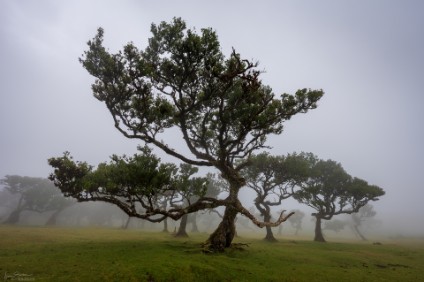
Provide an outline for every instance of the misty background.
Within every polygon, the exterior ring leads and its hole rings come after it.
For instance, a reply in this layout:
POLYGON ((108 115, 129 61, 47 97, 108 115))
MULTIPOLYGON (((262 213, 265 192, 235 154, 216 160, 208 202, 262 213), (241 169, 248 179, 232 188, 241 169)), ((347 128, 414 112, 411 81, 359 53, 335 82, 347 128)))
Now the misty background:
MULTIPOLYGON (((47 163, 48 158, 61 155, 65 151, 70 151, 74 158, 94 165, 107 160, 111 154, 134 154, 139 142, 127 139, 114 128, 112 119, 105 106, 92 96, 91 85, 94 80, 77 61, 87 48, 86 42, 94 36, 98 27, 105 28, 105 46, 115 53, 130 40, 143 50, 150 35, 150 24, 182 17, 188 26, 197 28, 211 27, 217 32, 224 54, 230 55, 232 46, 245 58, 259 61, 259 68, 265 71, 262 77, 264 83, 270 85, 276 94, 293 93, 300 88, 324 89, 325 94, 317 109, 286 122, 284 134, 269 137, 268 144, 274 148, 270 152, 275 155, 304 151, 315 153, 319 158, 339 161, 348 173, 383 188, 387 192, 379 201, 371 203, 377 212, 380 229, 407 234, 423 234, 424 192, 422 181, 424 150, 424 113, 423 108, 424 68, 424 2, 418 0, 394 1, 377 0, 373 1, 220 1, 107 1, 1 0, 0 8, 0 178, 9 175, 47 177, 52 170, 47 163)), ((297 208, 309 212, 307 207, 288 201, 286 209, 297 208)), ((164 161, 177 161, 156 150, 164 161)))

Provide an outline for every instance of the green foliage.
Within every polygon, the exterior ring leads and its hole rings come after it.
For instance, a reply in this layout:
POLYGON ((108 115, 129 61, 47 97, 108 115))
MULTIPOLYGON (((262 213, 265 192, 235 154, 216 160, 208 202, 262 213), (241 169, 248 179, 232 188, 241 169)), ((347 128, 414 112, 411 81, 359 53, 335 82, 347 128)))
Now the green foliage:
POLYGON ((66 190, 61 188, 61 190, 65 196, 73 196, 76 198, 83 190, 84 185, 82 185, 81 180, 88 174, 92 171, 92 167, 85 162, 74 162, 69 152, 65 152, 62 157, 56 158, 49 158, 48 163, 54 168, 54 172, 49 176, 50 181, 51 179, 57 187, 66 187, 66 190))
MULTIPOLYGON (((302 186, 302 182, 306 182, 309 176, 309 172, 308 168, 309 164, 310 154, 303 153, 299 154, 289 154, 286 156, 272 156, 267 153, 260 154, 251 156, 249 160, 249 164, 242 169, 242 175, 246 181, 247 186, 255 191, 256 197, 254 201, 255 206, 263 218, 264 222, 271 222, 271 207, 281 205, 283 200, 293 196, 296 191, 302 186)), ((267 234, 265 239, 271 241, 275 241, 271 228, 267 225, 267 234)), ((300 222, 298 222, 296 232, 300 229, 300 222)), ((292 217, 294 213, 289 213, 288 218, 292 217)), ((284 211, 280 213, 280 220, 283 215, 284 211)))
MULTIPOLYGON (((246 181, 248 187, 252 188, 256 192, 258 197, 257 199, 264 203, 267 199, 268 196, 276 196, 277 200, 276 205, 280 204, 282 199, 285 199, 292 196, 302 183, 309 179, 309 164, 310 154, 303 153, 299 154, 293 153, 286 156, 273 156, 266 153, 262 153, 257 155, 253 155, 249 160, 249 165, 243 168, 242 174, 246 181)), ((267 204, 271 204, 269 200, 267 204)))
POLYGON ((341 220, 335 219, 331 219, 333 220, 327 221, 325 222, 324 227, 323 229, 328 230, 334 231, 335 232, 339 232, 343 230, 347 224, 347 222, 341 220))
POLYGON ((175 215, 167 211, 164 202, 169 202, 174 208, 176 202, 183 204, 189 202, 192 197, 202 198, 206 192, 208 180, 204 177, 192 177, 199 170, 188 164, 181 164, 179 169, 172 163, 161 163, 159 158, 154 155, 148 147, 142 147, 139 154, 135 154, 131 157, 113 155, 109 163, 100 163, 96 169, 84 162, 75 162, 67 151, 62 157, 49 159, 49 164, 56 169, 49 177, 60 190, 67 196, 71 196, 81 201, 102 201, 111 203, 116 205, 129 215, 139 217, 153 221, 159 221, 168 216, 178 219, 182 214, 175 215), (152 217, 156 214, 162 214, 160 218, 152 217))
POLYGON ((311 215, 316 217, 315 236, 315 241, 325 242, 321 227, 321 219, 330 220, 334 215, 358 213, 359 209, 369 202, 378 200, 378 197, 385 194, 384 190, 377 186, 368 184, 365 180, 350 176, 343 168, 340 163, 330 160, 321 160, 309 153, 308 181, 301 183, 301 188, 292 196, 301 203, 305 204, 317 211, 311 215))
POLYGON ((335 215, 342 214, 350 214, 358 212, 360 208, 367 204, 370 201, 376 201, 381 196, 385 194, 383 189, 374 185, 370 185, 364 180, 355 177, 351 177, 343 168, 340 163, 330 160, 320 160, 316 157, 310 158, 309 169, 310 176, 307 182, 302 184, 302 188, 294 194, 294 198, 316 210, 319 217, 329 220, 335 215))
POLYGON ((162 22, 158 25, 152 24, 151 29, 152 35, 145 50, 140 50, 131 43, 127 44, 120 53, 110 54, 103 46, 104 31, 100 28, 94 39, 88 42, 89 49, 80 60, 89 73, 97 78, 92 88, 95 97, 105 103, 114 118, 116 127, 127 137, 140 139, 153 144, 170 154, 192 164, 215 166, 222 169, 216 162, 224 162, 230 166, 235 159, 242 159, 253 151, 263 147, 269 133, 279 134, 283 129, 282 123, 297 113, 303 113, 316 107, 317 102, 324 93, 320 90, 299 90, 294 95, 284 94, 277 100, 270 87, 263 85, 259 79, 260 71, 256 70, 257 64, 243 59, 234 50, 227 60, 222 53, 216 33, 211 28, 203 29, 199 33, 194 29, 188 29, 184 21, 176 17, 171 23, 162 22), (197 159, 191 159, 179 153, 157 138, 157 134, 173 126, 178 126, 183 134, 184 142, 197 159))

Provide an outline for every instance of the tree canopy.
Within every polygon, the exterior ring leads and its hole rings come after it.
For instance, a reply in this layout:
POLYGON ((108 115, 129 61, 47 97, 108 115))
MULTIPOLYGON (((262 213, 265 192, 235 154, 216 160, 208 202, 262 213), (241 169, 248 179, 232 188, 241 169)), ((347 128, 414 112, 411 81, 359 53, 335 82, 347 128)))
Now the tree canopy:
POLYGON ((206 177, 193 177, 198 169, 188 164, 181 164, 179 169, 174 163, 161 163, 159 158, 154 155, 148 147, 142 147, 139 154, 135 154, 131 157, 113 155, 109 163, 100 163, 96 169, 84 162, 75 162, 68 152, 61 157, 49 159, 49 164, 56 169, 49 177, 64 194, 75 198, 82 202, 89 201, 101 201, 110 203, 117 206, 130 216, 142 218, 154 222, 158 222, 169 216, 177 221, 184 214, 179 211, 193 203, 202 204, 202 209, 213 207, 207 204, 208 199, 204 197, 208 186, 208 181, 206 177), (193 201, 193 196, 197 196, 197 201, 193 201))
MULTIPOLYGON (((268 134, 280 134, 283 130, 283 123, 295 115, 316 108, 318 100, 323 96, 323 90, 300 89, 293 95, 284 93, 276 97, 271 88, 261 82, 257 63, 243 58, 233 49, 228 58, 222 53, 216 32, 209 28, 204 28, 199 31, 188 28, 182 19, 174 18, 170 23, 162 22, 158 25, 152 23, 151 30, 152 36, 144 50, 139 50, 132 42, 125 45, 122 51, 112 54, 103 45, 104 30, 99 28, 96 36, 88 42, 89 48, 79 60, 85 69, 96 78, 92 88, 94 96, 105 105, 111 114, 116 128, 126 137, 140 140, 152 145, 188 164, 199 166, 215 167, 229 184, 229 193, 225 200, 209 199, 204 203, 175 211, 175 217, 203 208, 205 204, 226 207, 223 220, 208 241, 212 249, 221 250, 230 245, 235 233, 234 220, 237 213, 243 213, 259 226, 264 226, 239 202, 238 193, 245 182, 239 171, 248 164, 250 155, 255 151, 266 147, 266 142, 268 134), (176 134, 174 129, 178 129, 182 140, 177 143, 175 137, 170 141, 166 141, 167 133, 176 134), (189 153, 182 149, 179 144, 184 144, 189 153)), ((156 213, 165 215, 163 210, 155 210, 156 213)), ((280 218, 275 224, 283 222, 286 218, 280 218)))
POLYGON ((299 202, 307 205, 317 211, 311 215, 316 217, 315 241, 325 241, 321 229, 321 219, 330 220, 333 216, 341 214, 348 214, 357 213, 361 207, 365 206, 368 202, 377 200, 386 193, 383 189, 374 185, 370 185, 364 180, 349 175, 340 164, 332 160, 321 160, 316 157, 310 159, 309 171, 310 175, 308 181, 302 185, 302 189, 297 191, 294 196, 299 202))
POLYGON ((24 211, 28 211, 41 213, 51 211, 59 211, 73 204, 75 202, 70 199, 65 198, 57 189, 49 179, 42 178, 14 175, 6 175, 0 182, 4 186, 4 190, 13 195, 17 195, 17 202, 14 209, 4 223, 14 224, 19 221, 20 214, 24 211))
MULTIPOLYGON (((303 153, 299 154, 293 153, 286 156, 273 156, 267 153, 262 153, 257 155, 253 155, 250 159, 250 164, 243 169, 242 174, 246 181, 246 185, 256 193, 256 197, 254 201, 256 207, 266 223, 271 221, 271 207, 281 205, 282 201, 292 196, 301 186, 301 182, 308 180, 308 154, 303 153)), ((267 233, 265 239, 271 241, 276 241, 271 229, 268 225, 266 228, 267 233)), ((291 215, 294 213, 288 213, 291 215)))

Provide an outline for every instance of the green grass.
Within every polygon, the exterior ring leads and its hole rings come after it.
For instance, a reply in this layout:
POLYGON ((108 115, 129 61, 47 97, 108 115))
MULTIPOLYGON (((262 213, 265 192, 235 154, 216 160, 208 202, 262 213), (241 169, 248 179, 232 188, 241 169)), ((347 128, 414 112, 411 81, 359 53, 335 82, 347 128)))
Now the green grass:
POLYGON ((207 234, 193 235, 189 238, 177 239, 166 234, 132 230, 80 228, 81 229, 0 226, 0 280, 6 275, 25 274, 32 276, 15 276, 23 281, 356 281, 422 281, 424 274, 424 245, 422 240, 408 244, 383 243, 383 245, 373 245, 369 243, 318 243, 307 241, 282 240, 276 243, 266 243, 259 239, 245 237, 237 238, 235 242, 250 244, 244 250, 232 249, 220 254, 203 254, 199 245, 207 238, 207 234))

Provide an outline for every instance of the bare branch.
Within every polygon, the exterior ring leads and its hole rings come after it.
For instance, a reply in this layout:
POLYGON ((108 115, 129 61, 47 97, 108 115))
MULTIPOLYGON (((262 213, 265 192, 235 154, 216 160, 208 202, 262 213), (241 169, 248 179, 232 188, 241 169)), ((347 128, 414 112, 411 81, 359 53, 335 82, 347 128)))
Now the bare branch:
POLYGON ((275 227, 286 221, 289 217, 293 215, 295 212, 290 212, 288 215, 284 216, 284 214, 285 210, 282 211, 278 220, 274 222, 262 222, 256 219, 255 216, 250 213, 247 209, 242 206, 240 202, 239 201, 236 205, 236 206, 239 212, 251 220, 254 224, 260 228, 262 228, 266 226, 275 227))

